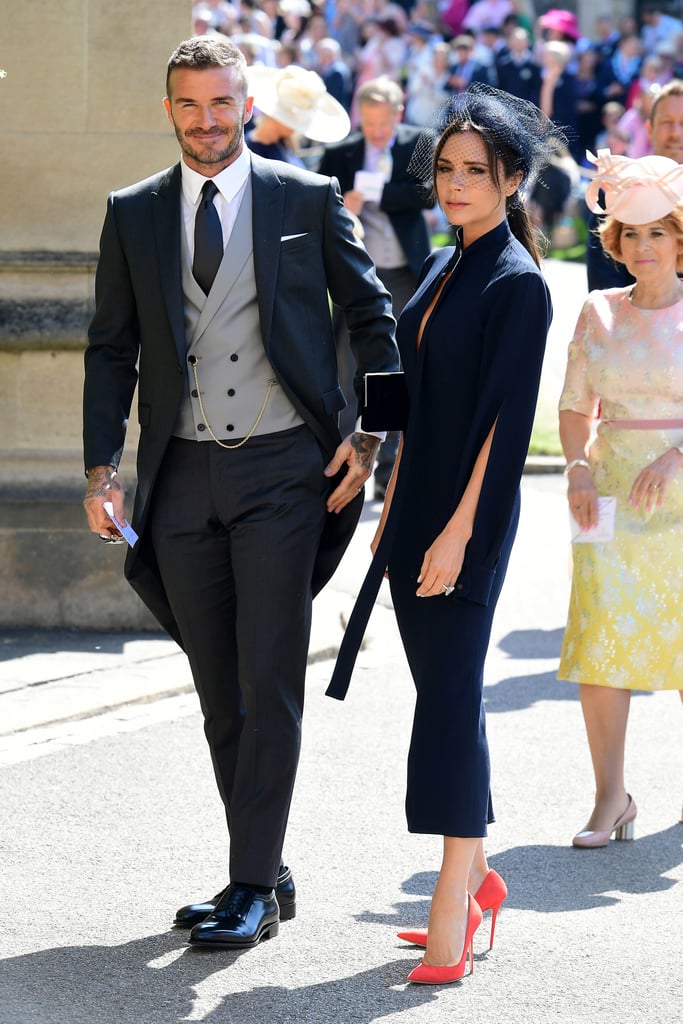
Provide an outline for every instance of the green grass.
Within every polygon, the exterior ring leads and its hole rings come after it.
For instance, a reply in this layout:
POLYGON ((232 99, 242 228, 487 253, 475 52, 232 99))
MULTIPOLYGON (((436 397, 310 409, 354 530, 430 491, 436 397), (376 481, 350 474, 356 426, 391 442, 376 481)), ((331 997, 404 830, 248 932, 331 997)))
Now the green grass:
POLYGON ((559 438, 557 407, 556 398, 549 399, 541 392, 537 407, 528 454, 537 455, 562 455, 562 450, 559 438))
POLYGON ((557 456, 562 455, 562 450, 559 439, 559 436, 556 428, 551 428, 544 424, 535 422, 531 438, 529 449, 529 454, 534 455, 550 455, 557 456))
POLYGON ((585 262, 588 231, 587 226, 584 219, 578 215, 572 218, 576 233, 576 240, 575 244, 566 248, 550 248, 547 256, 557 259, 573 262, 585 262))

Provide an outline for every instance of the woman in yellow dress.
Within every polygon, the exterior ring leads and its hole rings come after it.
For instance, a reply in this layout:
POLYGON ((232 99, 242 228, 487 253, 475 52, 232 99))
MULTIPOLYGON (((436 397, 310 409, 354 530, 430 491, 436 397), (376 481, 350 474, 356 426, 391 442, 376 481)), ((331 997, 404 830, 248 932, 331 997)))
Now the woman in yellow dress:
POLYGON ((569 612, 558 677, 580 683, 580 696, 596 783, 595 806, 584 829, 573 838, 573 846, 588 848, 605 846, 614 832, 618 840, 632 838, 637 809, 624 781, 624 751, 631 690, 682 689, 683 670, 683 294, 683 206, 683 167, 666 157, 624 158, 598 152, 597 173, 586 195, 589 206, 603 189, 607 216, 599 231, 606 254, 625 264, 637 282, 633 286, 591 292, 580 315, 571 345, 560 407, 560 437, 567 462, 568 502, 578 530, 589 531, 598 524, 598 495, 617 498, 614 539, 576 544, 569 612))

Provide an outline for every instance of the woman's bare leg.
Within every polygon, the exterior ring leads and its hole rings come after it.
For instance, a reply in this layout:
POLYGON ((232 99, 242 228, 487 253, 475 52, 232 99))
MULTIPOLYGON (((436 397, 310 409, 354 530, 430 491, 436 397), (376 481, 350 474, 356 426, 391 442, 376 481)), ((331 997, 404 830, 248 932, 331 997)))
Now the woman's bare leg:
POLYGON ((628 798, 624 778, 624 758, 626 730, 630 705, 630 690, 618 689, 596 685, 582 684, 579 688, 581 702, 596 784, 595 807, 584 829, 594 831, 608 830, 627 808, 628 798))
POLYGON ((465 942, 468 902, 468 879, 480 845, 483 853, 483 840, 476 838, 444 837, 444 849, 442 865, 432 899, 428 928, 428 937, 424 960, 428 965, 455 965, 461 960, 465 942))

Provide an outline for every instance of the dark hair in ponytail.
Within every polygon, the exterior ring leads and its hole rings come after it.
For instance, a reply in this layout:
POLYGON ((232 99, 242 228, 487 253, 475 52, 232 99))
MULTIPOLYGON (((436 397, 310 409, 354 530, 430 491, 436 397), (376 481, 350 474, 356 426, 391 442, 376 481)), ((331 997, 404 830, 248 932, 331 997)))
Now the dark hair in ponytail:
POLYGON ((508 201, 506 210, 508 222, 513 235, 527 250, 536 264, 540 268, 541 252, 538 242, 538 235, 525 208, 522 204, 516 192, 508 201))

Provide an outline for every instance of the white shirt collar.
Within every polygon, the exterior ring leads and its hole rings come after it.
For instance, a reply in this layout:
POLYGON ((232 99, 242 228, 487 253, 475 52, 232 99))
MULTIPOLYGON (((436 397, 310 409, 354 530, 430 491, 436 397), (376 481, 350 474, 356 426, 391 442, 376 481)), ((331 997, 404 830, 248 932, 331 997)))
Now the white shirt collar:
MULTIPOLYGON (((248 178, 251 168, 250 154, 245 146, 234 161, 212 178, 221 195, 229 204, 242 188, 248 178)), ((182 188, 184 199, 192 206, 196 206, 199 200, 200 194, 207 177, 190 168, 182 158, 180 164, 181 168, 182 188)))

